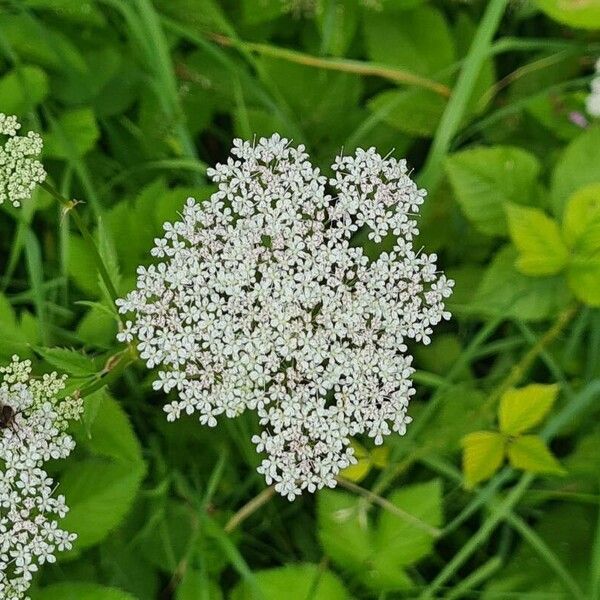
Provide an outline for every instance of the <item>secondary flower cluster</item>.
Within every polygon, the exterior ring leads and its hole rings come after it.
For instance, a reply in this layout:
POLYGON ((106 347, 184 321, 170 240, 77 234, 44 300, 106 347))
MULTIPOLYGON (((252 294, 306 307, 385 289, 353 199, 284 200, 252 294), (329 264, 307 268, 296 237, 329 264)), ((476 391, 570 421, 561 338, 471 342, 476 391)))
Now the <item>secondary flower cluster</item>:
POLYGON ((443 307, 454 283, 436 271, 436 256, 414 251, 411 241, 418 232, 414 218, 426 194, 410 179, 405 162, 379 156, 373 148, 337 158, 332 166, 334 177, 329 179, 310 163, 302 145, 294 149, 287 140, 276 135, 253 144, 236 140, 229 160, 208 172, 219 190, 201 205, 189 198, 179 222, 165 224, 165 237, 156 240, 152 255, 159 259, 158 265, 138 268, 137 289, 118 302, 121 313, 134 313, 119 336, 120 341, 138 340, 139 352, 149 368, 160 367, 154 389, 176 390, 179 398, 165 407, 169 421, 196 412, 202 424, 215 426, 219 415, 234 417, 249 409, 257 411, 263 432, 253 438, 259 452, 267 453, 258 471, 290 500, 303 491, 334 485, 337 473, 354 461, 350 437, 366 433, 378 445, 392 430, 403 434, 410 419, 405 412, 412 393, 412 360, 405 343, 408 338, 428 344, 433 325, 451 316, 443 307), (373 243, 395 236, 394 248, 371 263, 350 236, 364 227, 373 243))
POLYGON ((600 117, 600 60, 599 58, 595 65, 596 75, 592 80, 591 85, 591 91, 586 101, 586 107, 587 111, 591 116, 600 117))
POLYGON ((31 365, 29 361, 21 361, 15 356, 9 366, 0 368, 3 380, 0 386, 0 408, 3 420, 0 438, 0 597, 7 600, 18 600, 23 598, 38 567, 46 562, 55 562, 55 552, 70 549, 76 536, 60 529, 56 517, 64 517, 68 510, 63 495, 53 496, 56 484, 43 468, 46 461, 67 457, 75 446, 74 440, 65 432, 69 420, 78 418, 82 408, 82 401, 72 398, 59 400, 57 396, 64 387, 65 377, 53 373, 38 379, 31 378, 31 365))
POLYGON ((18 136, 17 133, 21 126, 16 117, 0 113, 0 137, 4 137, 4 142, 0 147, 0 204, 8 200, 16 207, 20 206, 21 201, 28 199, 37 185, 45 180, 46 174, 43 165, 36 159, 42 152, 43 145, 41 137, 35 132, 28 132, 26 136, 18 136))

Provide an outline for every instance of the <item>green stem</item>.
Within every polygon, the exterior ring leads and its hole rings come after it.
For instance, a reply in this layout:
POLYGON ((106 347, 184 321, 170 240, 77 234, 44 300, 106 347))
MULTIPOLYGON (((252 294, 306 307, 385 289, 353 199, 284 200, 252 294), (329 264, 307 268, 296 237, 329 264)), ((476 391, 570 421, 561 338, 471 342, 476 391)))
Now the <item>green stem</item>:
POLYGON ((442 177, 442 164, 448 151, 450 144, 462 121, 476 81, 482 66, 490 51, 491 43, 507 4, 507 0, 491 0, 488 4, 465 60, 456 84, 438 127, 425 165, 419 177, 419 184, 428 190, 430 194, 434 193, 442 177))
POLYGON ((62 196, 53 186, 46 182, 40 185, 57 200, 58 200, 65 210, 72 218, 92 253, 95 262, 99 273, 114 304, 119 296, 109 274, 108 270, 99 251, 96 243, 91 233, 76 208, 77 201, 69 200, 62 196))

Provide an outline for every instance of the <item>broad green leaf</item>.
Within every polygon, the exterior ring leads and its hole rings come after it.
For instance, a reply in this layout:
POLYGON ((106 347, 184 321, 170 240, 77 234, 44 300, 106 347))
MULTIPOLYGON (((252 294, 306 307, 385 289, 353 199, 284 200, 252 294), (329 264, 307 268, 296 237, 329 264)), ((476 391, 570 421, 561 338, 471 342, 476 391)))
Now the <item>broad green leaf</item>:
POLYGON ((69 241, 68 271, 71 278, 79 288, 89 296, 96 298, 100 295, 99 276, 93 254, 84 240, 79 235, 71 234, 69 241))
MULTIPOLYGON (((130 423, 127 415, 116 400, 112 398, 106 387, 95 393, 100 395, 94 397, 94 402, 99 406, 90 409, 89 418, 89 435, 82 436, 81 442, 89 452, 96 456, 106 457, 122 463, 136 466, 143 465, 142 452, 140 444, 130 423)), ((86 409, 88 403, 85 398, 86 409)))
POLYGON ((14 114, 21 115, 30 111, 41 102, 44 100, 48 92, 48 79, 44 71, 38 67, 26 65, 10 72, 0 79, 0 105, 4 114, 14 114))
POLYGON ((385 12, 369 11, 365 12, 363 24, 367 54, 372 61, 405 69, 423 75, 437 75, 456 60, 456 48, 451 32, 442 13, 431 6, 420 6, 410 10, 406 10, 392 18, 385 12))
POLYGON ((550 411, 559 393, 559 385, 531 384, 521 388, 508 390, 501 397, 499 409, 499 420, 500 430, 507 435, 516 435, 526 431, 541 423, 550 411))
POLYGON ((197 570, 193 569, 188 569, 177 588, 175 594, 175 600, 223 600, 223 595, 218 585, 204 574, 197 570))
POLYGON ((563 236, 568 245, 577 250, 581 248, 583 251, 600 249, 600 181, 582 188, 571 195, 566 205, 562 225, 563 236))
POLYGON ((543 440, 539 437, 535 435, 522 436, 510 441, 507 448, 507 452, 510 463, 514 468, 521 469, 533 473, 543 473, 563 475, 567 473, 565 470, 551 453, 543 440))
POLYGON ((447 102, 445 98, 428 90, 418 89, 413 89, 403 90, 386 90, 373 97, 368 103, 368 107, 371 112, 384 114, 383 122, 398 130, 408 134, 420 137, 429 137, 434 134, 447 102))
POLYGON ((93 0, 22 0, 24 5, 30 8, 46 10, 51 13, 59 13, 61 18, 78 24, 87 25, 101 26, 105 24, 106 20, 102 13, 93 0))
POLYGON ((317 512, 319 527, 319 538, 326 553, 335 563, 348 570, 359 570, 363 568, 365 562, 373 551, 373 533, 367 518, 366 510, 357 497, 346 492, 338 490, 323 490, 318 494, 317 503, 317 512))
POLYGON ((536 276, 554 275, 562 271, 568 260, 569 252, 561 237, 558 224, 539 209, 519 206, 514 204, 507 204, 506 208, 510 237, 520 253, 516 263, 518 270, 527 275, 536 276))
POLYGON ((94 146, 99 136, 99 131, 93 111, 87 108, 69 110, 61 115, 52 131, 44 136, 44 153, 46 157, 64 159, 83 156, 94 146))
POLYGON ((538 7, 546 13, 553 19, 572 27, 588 29, 600 29, 600 6, 597 0, 582 1, 580 0, 534 0, 538 7))
POLYGON ((577 299, 588 305, 596 307, 600 306, 600 248, 595 253, 577 254, 573 256, 569 264, 567 274, 567 279, 569 287, 577 299))
MULTIPOLYGON (((254 573, 256 580, 265 600, 281 600, 283 596, 287 600, 334 600, 350 600, 350 596, 338 577, 326 569, 314 564, 302 564, 292 565, 261 571, 254 573)), ((241 582, 234 589, 231 595, 231 600, 258 600, 251 587, 245 582, 241 582)))
POLYGON ((552 200, 554 213, 558 216, 562 215, 565 206, 569 198, 580 189, 592 183, 600 183, 600 126, 592 126, 570 143, 558 158, 552 179, 552 200))
POLYGON ((70 375, 77 377, 85 377, 96 373, 97 369, 92 359, 77 351, 64 348, 36 348, 36 352, 47 362, 54 367, 70 375))
POLYGON ((378 526, 377 539, 378 556, 390 554, 397 567, 411 565, 431 553, 435 539, 432 534, 432 530, 427 528, 423 524, 436 528, 442 525, 443 521, 442 500, 442 481, 437 479, 425 483, 406 486, 392 493, 388 499, 392 504, 420 522, 418 523, 387 510, 382 510, 378 526))
POLYGON ((121 590, 92 583, 72 582, 54 584, 38 590, 31 594, 33 600, 136 600, 135 597, 121 590))
POLYGON ((572 296, 563 276, 541 277, 530 277, 519 272, 516 268, 517 252, 512 246, 506 246, 498 252, 485 272, 472 302, 467 305, 467 309, 477 314, 493 316, 513 317, 528 321, 544 320, 557 314, 566 307, 572 296))
POLYGON ((507 224, 505 214, 505 208, 508 203, 531 205, 535 200, 538 173, 540 168, 538 161, 534 156, 519 148, 507 146, 497 146, 486 148, 482 147, 469 149, 451 155, 446 162, 446 170, 458 202, 467 217, 479 231, 491 235, 503 235, 507 233, 507 224))
POLYGON ((463 449, 463 470, 467 487, 472 488, 478 483, 489 479, 499 468, 503 461, 505 453, 505 439, 500 433, 488 431, 478 431, 469 434, 464 437, 462 441, 463 449))
POLYGON ((359 21, 359 13, 360 7, 355 0, 317 0, 316 20, 321 36, 321 49, 324 54, 335 56, 343 56, 348 49, 356 32, 359 21))
POLYGON ((145 471, 143 463, 125 462, 112 462, 102 458, 91 458, 81 461, 73 461, 61 475, 59 491, 65 495, 70 510, 62 522, 62 526, 68 531, 77 533, 78 537, 74 544, 74 552, 78 552, 103 540, 122 520, 131 508, 145 471))

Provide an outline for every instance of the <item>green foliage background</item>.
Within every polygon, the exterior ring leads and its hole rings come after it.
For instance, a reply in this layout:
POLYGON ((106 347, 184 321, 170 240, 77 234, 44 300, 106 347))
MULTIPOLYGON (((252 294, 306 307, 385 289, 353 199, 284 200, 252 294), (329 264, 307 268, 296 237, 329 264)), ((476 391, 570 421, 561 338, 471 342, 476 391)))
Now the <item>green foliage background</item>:
MULTIPOLYGON (((190 417, 168 425, 148 373, 132 351, 115 343, 116 318, 89 247, 73 225, 73 216, 42 189, 20 210, 2 204, 0 216, 0 359, 16 354, 33 359, 38 373, 55 368, 70 375, 69 389, 85 396, 85 419, 75 428, 78 450, 55 473, 71 509, 63 525, 80 536, 73 552, 43 570, 35 582, 33 600, 184 600, 464 598, 600 599, 600 425, 600 141, 600 123, 580 123, 595 61, 600 54, 600 6, 571 0, 514 1, 334 0, 299 2, 268 0, 5 0, 0 3, 0 111, 17 114, 26 128, 42 132, 50 181, 66 197, 76 199, 119 294, 132 289, 137 265, 150 262, 149 250, 164 221, 175 218, 186 197, 207 198, 212 189, 205 177, 206 167, 226 158, 233 136, 248 138, 277 131, 305 145, 323 170, 341 149, 376 146, 381 153, 407 157, 419 182, 430 191, 421 219, 421 241, 456 281, 451 322, 438 331, 431 346, 415 348, 418 392, 410 410, 414 420, 405 437, 389 436, 382 451, 356 444, 360 460, 338 488, 289 502, 273 495, 255 469, 260 459, 249 440, 256 425, 249 414, 207 430, 190 417)), ((360 239, 371 257, 382 249, 360 239)))

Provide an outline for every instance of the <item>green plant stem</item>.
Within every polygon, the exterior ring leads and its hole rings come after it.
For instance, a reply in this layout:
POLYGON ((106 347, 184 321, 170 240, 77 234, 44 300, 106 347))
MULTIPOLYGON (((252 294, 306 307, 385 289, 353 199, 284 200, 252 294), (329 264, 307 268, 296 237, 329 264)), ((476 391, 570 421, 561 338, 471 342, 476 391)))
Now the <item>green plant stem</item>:
POLYGON ((436 81, 422 77, 412 72, 377 64, 348 59, 334 59, 318 57, 293 50, 260 43, 242 42, 220 34, 210 33, 209 38, 221 45, 229 46, 299 64, 323 69, 369 76, 375 76, 394 82, 428 89, 444 97, 450 97, 451 89, 447 86, 436 81))
POLYGON ((451 96, 443 114, 435 135, 426 163, 418 179, 420 185, 427 189, 430 194, 434 193, 442 177, 443 163, 451 142, 462 121, 476 81, 482 66, 490 51, 491 43, 507 4, 507 0, 491 0, 487 5, 485 12, 481 20, 451 96))
POLYGON ((248 502, 229 519, 224 528, 224 533, 230 533, 234 530, 245 520, 260 508, 271 500, 275 494, 275 490, 274 486, 266 488, 248 502))
POLYGON ((44 181, 40 186, 53 196, 64 208, 65 212, 71 216, 86 243, 91 251, 99 273, 113 303, 116 303, 117 298, 119 297, 115 287, 112 281, 107 268, 98 249, 97 245, 91 233, 76 208, 77 202, 73 200, 69 200, 62 196, 53 186, 44 181))

